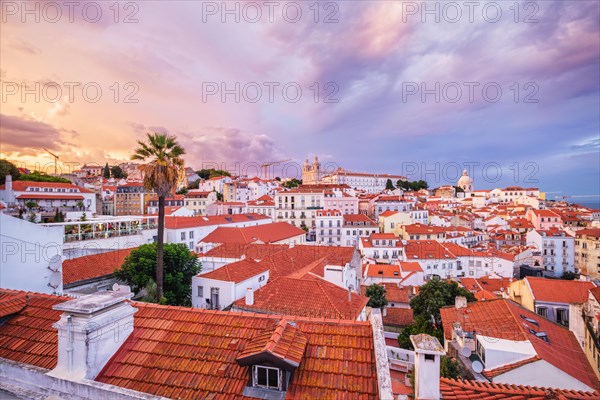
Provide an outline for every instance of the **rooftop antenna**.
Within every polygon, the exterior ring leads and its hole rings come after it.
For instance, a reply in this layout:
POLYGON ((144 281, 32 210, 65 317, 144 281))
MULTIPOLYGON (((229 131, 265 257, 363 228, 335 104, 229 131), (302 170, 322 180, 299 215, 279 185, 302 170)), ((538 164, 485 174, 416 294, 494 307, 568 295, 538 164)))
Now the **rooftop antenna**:
POLYGON ((49 149, 43 148, 45 151, 54 157, 54 174, 57 175, 57 161, 59 158, 58 156, 48 150, 49 149))

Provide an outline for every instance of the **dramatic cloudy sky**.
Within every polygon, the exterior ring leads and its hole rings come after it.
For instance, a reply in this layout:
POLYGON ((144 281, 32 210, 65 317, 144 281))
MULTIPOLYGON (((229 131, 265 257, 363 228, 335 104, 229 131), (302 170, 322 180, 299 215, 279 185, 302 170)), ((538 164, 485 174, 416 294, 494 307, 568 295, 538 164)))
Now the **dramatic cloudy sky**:
POLYGON ((325 165, 363 171, 405 173, 436 186, 456 180, 457 170, 469 165, 478 188, 512 185, 537 186, 554 194, 599 194, 600 165, 599 87, 600 65, 599 1, 578 0, 517 3, 510 1, 459 3, 427 2, 428 14, 422 2, 366 1, 271 3, 177 1, 104 2, 74 2, 71 19, 69 6, 59 2, 60 8, 33 1, 27 15, 22 2, 2 1, 0 76, 2 81, 1 126, 2 156, 29 166, 50 162, 42 147, 58 154, 62 163, 126 161, 136 143, 147 131, 166 131, 177 136, 187 150, 186 163, 196 168, 219 165, 233 171, 254 171, 258 163, 288 159, 298 163, 317 154, 325 165))

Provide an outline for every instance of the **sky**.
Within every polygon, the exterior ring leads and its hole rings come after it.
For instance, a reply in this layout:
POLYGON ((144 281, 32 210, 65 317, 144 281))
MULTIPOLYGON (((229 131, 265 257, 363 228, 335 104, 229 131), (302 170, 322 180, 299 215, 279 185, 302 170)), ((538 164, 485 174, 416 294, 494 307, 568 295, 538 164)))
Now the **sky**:
POLYGON ((137 142, 149 132, 169 132, 186 148, 186 164, 195 168, 216 167, 253 175, 262 163, 284 160, 273 173, 280 176, 297 176, 304 159, 318 155, 325 171, 341 167, 351 170, 408 175, 412 179, 426 179, 432 187, 456 182, 462 169, 468 168, 478 190, 512 185, 539 187, 550 195, 598 195, 600 188, 600 1, 476 2, 349 1, 245 2, 157 1, 103 2, 20 2, 0 1, 1 156, 31 168, 48 168, 53 159, 44 148, 58 155, 61 168, 76 168, 86 163, 111 164, 128 160, 137 142))

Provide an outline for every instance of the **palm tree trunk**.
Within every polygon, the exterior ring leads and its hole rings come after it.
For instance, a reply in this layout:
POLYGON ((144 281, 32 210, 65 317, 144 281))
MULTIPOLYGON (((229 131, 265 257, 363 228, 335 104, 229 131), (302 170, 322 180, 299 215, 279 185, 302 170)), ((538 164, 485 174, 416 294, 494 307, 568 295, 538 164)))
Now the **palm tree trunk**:
POLYGON ((157 304, 161 300, 163 293, 163 255, 164 233, 165 202, 165 196, 159 196, 158 201, 158 221, 157 244, 157 266, 156 273, 157 295, 157 304))

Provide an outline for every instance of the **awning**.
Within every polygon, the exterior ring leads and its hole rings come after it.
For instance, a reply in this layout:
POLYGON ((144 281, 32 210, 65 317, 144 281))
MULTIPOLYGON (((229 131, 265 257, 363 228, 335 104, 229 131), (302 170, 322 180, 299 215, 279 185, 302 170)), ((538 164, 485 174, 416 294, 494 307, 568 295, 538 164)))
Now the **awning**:
POLYGON ((18 196, 17 195, 17 199, 29 199, 50 200, 84 200, 84 197, 80 195, 62 195, 42 194, 22 194, 18 196))

